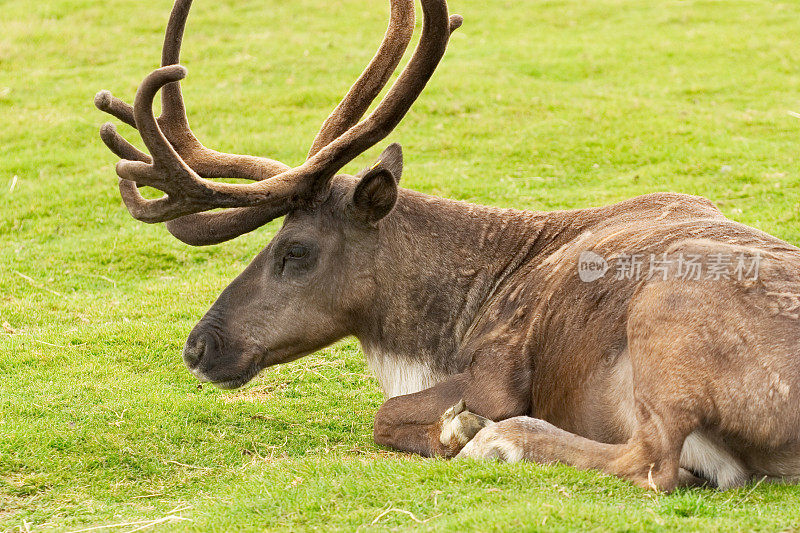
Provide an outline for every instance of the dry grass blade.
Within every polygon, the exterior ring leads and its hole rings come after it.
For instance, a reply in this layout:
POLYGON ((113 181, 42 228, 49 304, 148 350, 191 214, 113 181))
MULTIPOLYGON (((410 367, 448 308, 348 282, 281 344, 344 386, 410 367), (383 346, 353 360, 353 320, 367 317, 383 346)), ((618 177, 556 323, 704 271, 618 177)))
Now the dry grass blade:
MULTIPOLYGON (((734 507, 738 506, 746 500, 764 481, 768 479, 768 476, 764 476, 757 481, 748 492, 740 498, 738 500, 734 505, 734 507)), ((732 501, 734 497, 732 497, 725 501, 723 505, 726 505, 732 501)))
POLYGON ((412 513, 409 511, 397 508, 390 507, 379 514, 371 523, 371 525, 377 524, 380 520, 382 518, 388 514, 393 512, 407 515, 414 521, 421 524, 426 522, 427 520, 423 521, 418 518, 412 513))
POLYGON ((125 533, 132 533, 135 531, 139 531, 159 525, 172 522, 192 521, 190 519, 174 514, 191 508, 191 506, 179 506, 174 509, 166 516, 161 518, 149 520, 142 520, 122 523, 97 526, 71 531, 70 533, 86 533, 86 532, 137 526, 130 530, 125 533))
POLYGON ((168 461, 165 462, 168 464, 172 464, 180 466, 186 468, 197 470, 200 470, 209 471, 214 469, 209 467, 204 467, 182 463, 172 460, 168 461))
POLYGON ((43 286, 39 284, 34 280, 32 278, 17 271, 12 271, 16 274, 21 277, 34 287, 41 290, 51 293, 60 297, 65 298, 63 294, 43 286))
POLYGON ((174 515, 171 515, 148 523, 127 531, 126 533, 132 533, 137 531, 141 531, 147 529, 163 524, 173 522, 192 521, 186 518, 174 515))
POLYGON ((85 343, 73 345, 59 345, 51 343, 37 339, 34 339, 34 342, 40 344, 57 348, 65 349, 74 348, 87 345, 85 343))

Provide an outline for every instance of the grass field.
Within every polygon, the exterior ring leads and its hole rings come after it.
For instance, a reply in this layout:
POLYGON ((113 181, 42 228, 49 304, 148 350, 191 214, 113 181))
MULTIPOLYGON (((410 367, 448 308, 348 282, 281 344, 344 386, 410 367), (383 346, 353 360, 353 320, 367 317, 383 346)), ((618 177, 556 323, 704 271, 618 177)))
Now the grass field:
MULTIPOLYGON (((221 290, 269 240, 277 224, 217 248, 193 249, 173 240, 162 228, 132 221, 117 196, 113 157, 101 143, 96 130, 106 118, 92 107, 93 94, 104 87, 129 100, 143 77, 156 65, 171 0, 0 0, 0 479, 0 531, 73 530, 106 525, 105 531, 130 531, 144 526, 169 530, 361 529, 482 530, 800 530, 800 488, 760 485, 727 492, 689 490, 667 496, 645 493, 611 477, 566 468, 425 460, 383 450, 371 442, 372 417, 383 399, 353 339, 296 363, 268 370, 249 387, 233 393, 200 386, 182 366, 180 354, 184 338, 221 290)), ((390 139, 405 145, 405 186, 426 192, 487 204, 541 210, 605 204, 643 193, 668 190, 708 196, 729 216, 800 245, 800 122, 786 112, 800 109, 800 3, 743 1, 519 1, 451 0, 451 10, 466 17, 430 87, 390 139)), ((183 60, 191 72, 184 85, 193 128, 206 144, 221 150, 267 155, 297 165, 323 119, 367 61, 384 31, 387 3, 358 0, 197 0, 188 28, 183 60)), ((380 151, 377 147, 347 170, 357 170, 380 151)))

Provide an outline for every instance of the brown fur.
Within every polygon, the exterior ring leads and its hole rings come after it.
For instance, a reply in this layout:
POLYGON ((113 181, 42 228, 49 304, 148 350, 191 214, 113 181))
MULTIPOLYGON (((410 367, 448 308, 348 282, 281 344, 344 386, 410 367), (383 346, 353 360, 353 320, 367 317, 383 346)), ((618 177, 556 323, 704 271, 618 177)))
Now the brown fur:
POLYGON ((244 385, 263 368, 303 357, 347 335, 357 336, 389 399, 376 414, 374 434, 377 443, 418 454, 558 462, 606 471, 648 488, 663 490, 707 481, 722 487, 736 486, 756 476, 792 481, 800 472, 800 249, 761 232, 726 219, 707 199, 677 194, 651 194, 607 207, 557 212, 527 212, 470 205, 398 188, 403 157, 398 145, 389 146, 376 165, 356 176, 333 176, 343 164, 387 135, 398 123, 433 72, 460 17, 449 18, 444 1, 423 0, 427 27, 415 58, 374 115, 354 126, 388 79, 411 36, 413 1, 394 0, 390 27, 380 52, 317 136, 307 162, 294 170, 273 160, 210 152, 190 132, 177 81, 185 72, 175 65, 190 0, 177 0, 168 29, 162 68, 147 77, 132 108, 104 92, 97 95, 97 106, 139 129, 153 157, 136 150, 107 125, 102 138, 124 160, 118 167, 124 200, 135 217, 151 222, 168 220, 170 232, 193 245, 226 241, 286 213, 283 228, 249 267, 228 287, 188 337, 183 359, 197 377, 228 389, 244 385), (696 256, 707 273, 716 255, 760 257, 758 276, 682 278, 673 261, 657 276, 607 276, 586 281, 578 273, 585 252, 613 260, 632 253, 648 257, 696 256), (136 185, 156 185, 169 195, 153 203, 141 199, 136 185), (164 87, 165 112, 157 121, 152 115, 152 97, 164 87), (242 177, 259 181, 251 186, 216 184, 209 178, 242 177), (203 212, 216 207, 235 207, 215 214, 203 212))

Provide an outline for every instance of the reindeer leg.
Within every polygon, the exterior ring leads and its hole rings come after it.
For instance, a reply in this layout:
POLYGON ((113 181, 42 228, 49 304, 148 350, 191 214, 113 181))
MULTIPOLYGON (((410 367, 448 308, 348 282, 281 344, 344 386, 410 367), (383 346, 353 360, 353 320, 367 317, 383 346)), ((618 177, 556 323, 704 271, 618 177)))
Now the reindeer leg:
POLYGON ((653 428, 641 428, 626 444, 607 444, 598 442, 570 433, 541 420, 522 416, 499 422, 481 430, 458 454, 457 458, 490 458, 513 462, 525 460, 543 464, 563 463, 582 469, 595 469, 626 479, 643 488, 670 492, 679 486, 696 486, 703 482, 687 471, 679 468, 680 452, 683 440, 661 440, 665 435, 652 432, 653 428))
MULTIPOLYGON (((452 457, 481 429, 490 423, 487 418, 475 416, 465 410, 464 391, 466 386, 464 377, 461 375, 426 390, 413 394, 395 397, 388 400, 383 404, 376 415, 374 429, 374 439, 376 443, 402 451, 419 454, 428 457, 437 456, 452 457)), ((471 406, 478 403, 469 402, 471 406)))
POLYGON ((434 456, 453 457, 481 430, 492 425, 492 420, 501 420, 526 413, 529 405, 529 387, 507 382, 510 375, 519 377, 520 373, 495 369, 491 372, 482 372, 480 366, 467 373, 457 375, 429 389, 413 394, 395 397, 387 400, 379 410, 375 418, 374 437, 376 443, 396 449, 429 457, 434 456), (492 390, 494 394, 487 394, 486 390, 492 390))

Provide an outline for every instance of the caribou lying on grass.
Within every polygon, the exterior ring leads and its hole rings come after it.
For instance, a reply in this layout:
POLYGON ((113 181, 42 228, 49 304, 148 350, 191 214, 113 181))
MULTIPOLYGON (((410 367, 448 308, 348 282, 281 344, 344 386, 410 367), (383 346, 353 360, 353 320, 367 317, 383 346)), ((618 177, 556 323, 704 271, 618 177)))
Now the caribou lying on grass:
POLYGON ((428 456, 491 457, 598 469, 652 489, 671 490, 682 484, 708 482, 722 488, 738 486, 756 476, 787 480, 800 476, 800 248, 725 218, 707 199, 677 194, 652 194, 607 207, 555 212, 528 212, 471 205, 397 188, 403 167, 400 146, 389 146, 375 165, 356 176, 336 175, 348 162, 386 137, 399 123, 434 72, 461 17, 449 16, 445 0, 422 0, 425 21, 422 37, 413 58, 373 114, 358 122, 389 79, 409 43, 414 27, 414 0, 392 0, 390 27, 376 56, 316 136, 307 160, 295 169, 270 159, 214 152, 202 146, 189 129, 179 83, 187 72, 177 62, 190 0, 177 0, 167 30, 161 67, 145 78, 131 107, 104 90, 96 96, 96 106, 138 129, 152 157, 129 145, 109 123, 101 128, 102 139, 122 160, 117 166, 122 197, 133 217, 148 223, 166 222, 171 233, 191 246, 225 242, 284 215, 286 221, 274 239, 224 292, 191 333, 183 353, 186 364, 197 377, 225 388, 240 387, 268 366, 298 359, 350 334, 357 337, 388 398, 375 417, 376 443, 428 456), (167 194, 159 200, 145 200, 136 187, 151 185, 167 194), (163 114, 155 119, 152 99, 163 91, 163 114), (214 178, 248 178, 256 184, 215 182, 214 178))

